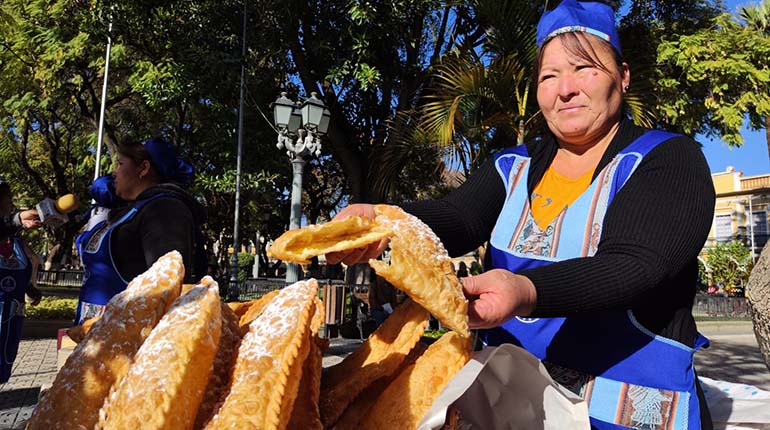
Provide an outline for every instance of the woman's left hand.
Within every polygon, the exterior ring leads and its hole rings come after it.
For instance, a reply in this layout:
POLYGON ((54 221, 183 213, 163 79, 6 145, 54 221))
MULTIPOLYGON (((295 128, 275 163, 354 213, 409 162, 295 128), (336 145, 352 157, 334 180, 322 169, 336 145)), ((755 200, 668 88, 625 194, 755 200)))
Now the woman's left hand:
POLYGON ((537 298, 537 294, 534 284, 528 278, 503 269, 494 269, 478 275, 462 278, 464 292, 469 300, 469 324, 471 329, 491 328, 499 326, 506 321, 516 316, 527 316, 534 310, 537 298))

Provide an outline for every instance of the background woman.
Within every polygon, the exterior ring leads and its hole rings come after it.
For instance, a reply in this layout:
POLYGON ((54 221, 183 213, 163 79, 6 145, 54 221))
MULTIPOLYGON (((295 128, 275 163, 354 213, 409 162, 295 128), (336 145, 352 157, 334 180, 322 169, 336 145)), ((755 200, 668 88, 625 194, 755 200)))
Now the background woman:
POLYGON ((155 260, 169 251, 176 250, 182 254, 185 266, 185 282, 192 282, 205 275, 205 257, 201 242, 199 226, 206 221, 205 209, 183 189, 193 180, 192 166, 176 157, 174 147, 161 139, 155 138, 141 143, 126 143, 118 148, 118 160, 113 173, 115 195, 127 203, 120 207, 111 209, 107 220, 82 233, 77 242, 85 270, 84 280, 77 312, 76 323, 81 323, 83 319, 98 315, 109 299, 124 289, 129 281, 146 270, 155 260))

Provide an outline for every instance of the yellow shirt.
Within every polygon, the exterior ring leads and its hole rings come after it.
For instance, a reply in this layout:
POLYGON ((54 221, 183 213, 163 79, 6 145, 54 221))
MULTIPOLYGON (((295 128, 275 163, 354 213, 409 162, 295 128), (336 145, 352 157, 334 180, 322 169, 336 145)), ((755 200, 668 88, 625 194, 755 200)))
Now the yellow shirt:
POLYGON ((590 185, 593 174, 593 169, 580 177, 574 179, 563 176, 556 172, 552 165, 550 166, 545 173, 541 180, 534 189, 531 200, 531 210, 533 218, 541 230, 545 230, 548 226, 563 210, 577 199, 590 185))

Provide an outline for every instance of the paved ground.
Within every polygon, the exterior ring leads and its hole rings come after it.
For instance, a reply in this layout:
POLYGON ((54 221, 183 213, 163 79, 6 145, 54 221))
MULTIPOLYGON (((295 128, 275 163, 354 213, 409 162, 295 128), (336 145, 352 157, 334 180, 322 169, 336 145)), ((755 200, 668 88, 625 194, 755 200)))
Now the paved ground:
MULTIPOLYGON (((21 342, 19 354, 15 362, 12 376, 9 382, 0 385, 0 430, 15 429, 22 429, 36 402, 41 388, 51 384, 55 376, 56 368, 56 350, 55 330, 27 330, 27 337, 21 342)), ((765 390, 770 390, 770 372, 763 362, 754 337, 750 322, 699 322, 699 328, 712 342, 712 347, 696 353, 696 368, 701 375, 715 379, 754 385, 765 390)), ((335 339, 324 358, 324 366, 327 367, 340 361, 361 343, 356 340, 335 339)))

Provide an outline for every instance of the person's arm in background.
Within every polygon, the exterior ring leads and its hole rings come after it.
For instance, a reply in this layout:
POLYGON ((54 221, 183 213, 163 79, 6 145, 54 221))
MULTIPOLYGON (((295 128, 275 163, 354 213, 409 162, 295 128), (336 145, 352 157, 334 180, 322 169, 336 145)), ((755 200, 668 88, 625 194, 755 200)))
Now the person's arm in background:
POLYGON ((196 279, 192 279, 195 243, 194 228, 194 222, 192 214, 188 207, 179 199, 171 197, 163 197, 148 203, 140 213, 141 219, 140 231, 144 257, 147 267, 151 266, 158 258, 175 249, 182 255, 185 268, 185 282, 190 283, 199 281, 196 279))
POLYGON ((18 211, 10 215, 3 217, 0 226, 0 239, 4 239, 14 234, 23 228, 26 229, 32 229, 39 228, 42 224, 39 218, 36 210, 26 210, 24 211, 18 211))

